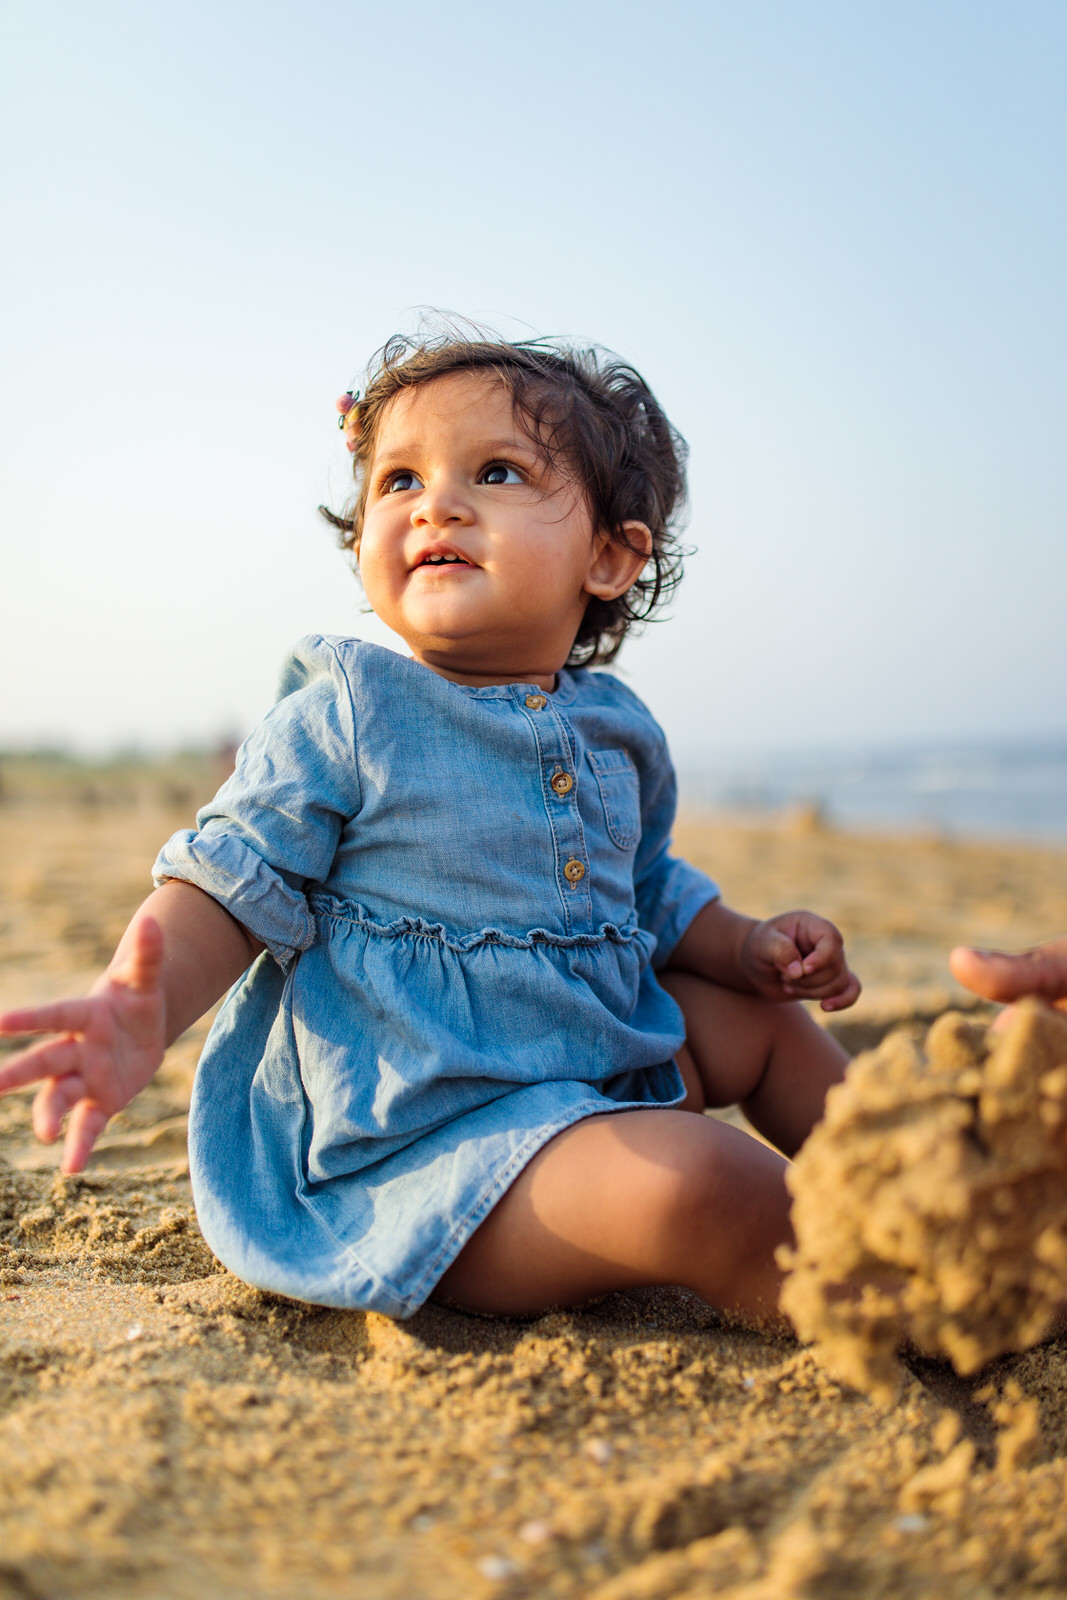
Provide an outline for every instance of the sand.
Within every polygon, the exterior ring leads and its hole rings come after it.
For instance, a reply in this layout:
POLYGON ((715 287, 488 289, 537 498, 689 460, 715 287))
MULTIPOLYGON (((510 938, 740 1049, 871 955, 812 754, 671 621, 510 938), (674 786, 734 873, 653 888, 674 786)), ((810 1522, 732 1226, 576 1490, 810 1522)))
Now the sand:
POLYGON ((1067 1295, 1067 1016, 1028 999, 1006 1014, 997 1030, 949 1011, 936 1021, 922 1043, 905 1027, 854 1060, 844 1083, 829 1094, 824 1118, 803 1147, 789 1175, 797 1246, 780 1253, 791 1270, 782 1301, 796 1329, 837 1376, 886 1401, 894 1400, 903 1373, 897 1356, 903 1347, 950 1363, 959 1375, 972 1376, 999 1356, 1036 1346, 1056 1327, 1067 1295))
MULTIPOLYGON (((1067 1590, 1067 1341, 1006 1354, 1018 1329, 957 1307, 958 1329, 980 1343, 953 1366, 912 1349, 899 1365, 861 1323, 851 1345, 878 1357, 843 1374, 824 1333, 813 1347, 727 1326, 688 1292, 666 1290, 610 1296, 594 1307, 519 1324, 429 1310, 408 1322, 307 1307, 247 1288, 218 1266, 196 1231, 184 1154, 184 1115, 203 1024, 174 1046, 154 1086, 113 1124, 87 1174, 68 1180, 26 1130, 27 1096, 0 1101, 0 1592, 4 1600, 215 1600, 359 1595, 362 1600, 553 1596, 590 1600, 679 1600, 712 1594, 747 1600, 803 1596, 1045 1596, 1067 1590)), ((759 913, 807 902, 840 921, 867 989, 859 1007, 836 1026, 851 1048, 876 1047, 894 1025, 908 1026, 909 1069, 893 1073, 915 1130, 915 1087, 930 1056, 943 1062, 938 1114, 983 1092, 965 1072, 989 1072, 980 1014, 941 1027, 952 1048, 924 1044, 925 1026, 964 997, 947 976, 945 953, 956 940, 1020 946, 1067 927, 1067 852, 839 834, 801 819, 762 824, 693 821, 679 832, 688 853, 717 873, 733 903, 759 913)), ((0 805, 4 900, 0 921, 0 1004, 66 993, 87 983, 140 896, 157 842, 186 819, 161 797, 132 797, 121 811, 91 803, 0 805)), ((887 1129, 857 1096, 849 1113, 878 1149, 887 1129)), ((919 1271, 936 1255, 933 1210, 920 1206, 919 1271)), ((998 1272, 1022 1254, 1019 1234, 989 1238, 998 1272)), ((860 1184, 858 1146, 840 1138, 833 1159, 860 1184)), ((1054 1138, 1043 1156, 1042 1204, 1053 1205, 1054 1138)), ((1040 1097, 1055 1135, 1061 1091, 1054 1080, 1040 1097)), ((1049 1294, 1024 1271, 1039 1326, 1049 1294)))

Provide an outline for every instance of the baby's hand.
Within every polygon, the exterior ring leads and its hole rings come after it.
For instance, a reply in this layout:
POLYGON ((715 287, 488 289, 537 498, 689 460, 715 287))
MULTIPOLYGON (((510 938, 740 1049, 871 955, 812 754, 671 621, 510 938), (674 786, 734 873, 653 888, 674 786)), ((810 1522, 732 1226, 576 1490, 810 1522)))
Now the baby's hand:
POLYGON ((33 1082, 42 1082, 33 1106, 32 1123, 37 1137, 49 1144, 57 1138, 64 1115, 70 1113, 62 1166, 66 1173, 81 1171, 109 1119, 130 1102, 155 1073, 164 1053, 166 1014, 161 978, 163 947, 161 929, 153 919, 145 916, 135 925, 107 971, 97 980, 88 996, 0 1014, 0 1034, 45 1033, 61 1035, 36 1044, 14 1055, 0 1070, 0 1095, 33 1082))
POLYGON ((779 915, 754 925, 742 945, 741 962, 744 975, 757 993, 772 1000, 819 1000, 825 1012, 839 1011, 853 1005, 862 987, 847 965, 841 933, 831 922, 808 911, 801 910, 779 915))

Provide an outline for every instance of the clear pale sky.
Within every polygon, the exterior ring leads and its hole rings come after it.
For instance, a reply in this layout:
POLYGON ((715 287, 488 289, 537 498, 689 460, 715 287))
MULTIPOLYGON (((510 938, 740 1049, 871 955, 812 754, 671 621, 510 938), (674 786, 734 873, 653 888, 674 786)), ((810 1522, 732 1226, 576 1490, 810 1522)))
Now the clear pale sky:
POLYGON ((345 498, 347 462, 332 405, 384 339, 429 304, 521 332, 565 334, 610 345, 641 368, 691 445, 692 558, 671 619, 627 646, 620 665, 664 722, 678 751, 1067 732, 1066 6, 1062 0, 660 0, 550 0, 544 4, 189 0, 179 6, 58 2, 0 10, 2 165, 3 628, 0 632, 0 746, 59 740, 95 750, 134 740, 154 748, 244 731, 269 703, 283 650, 305 631, 352 632, 385 641, 314 507, 345 498))

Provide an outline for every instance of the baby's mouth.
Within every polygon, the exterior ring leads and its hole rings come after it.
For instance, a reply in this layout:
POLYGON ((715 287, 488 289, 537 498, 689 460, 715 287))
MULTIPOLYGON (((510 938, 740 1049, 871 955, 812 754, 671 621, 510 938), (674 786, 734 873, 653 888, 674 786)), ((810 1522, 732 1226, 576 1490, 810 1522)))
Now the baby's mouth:
POLYGON ((475 564, 456 552, 430 552, 417 559, 413 571, 428 569, 439 570, 443 568, 455 568, 472 569, 475 564))

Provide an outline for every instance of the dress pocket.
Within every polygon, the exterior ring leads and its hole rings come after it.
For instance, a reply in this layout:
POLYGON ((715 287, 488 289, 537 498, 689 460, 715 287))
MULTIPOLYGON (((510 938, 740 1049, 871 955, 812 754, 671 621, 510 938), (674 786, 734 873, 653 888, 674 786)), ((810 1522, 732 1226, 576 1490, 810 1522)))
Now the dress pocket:
POLYGON ((637 771, 629 755, 623 750, 587 751, 587 759, 595 775, 604 812, 608 835, 621 850, 633 850, 641 837, 640 791, 637 771))

